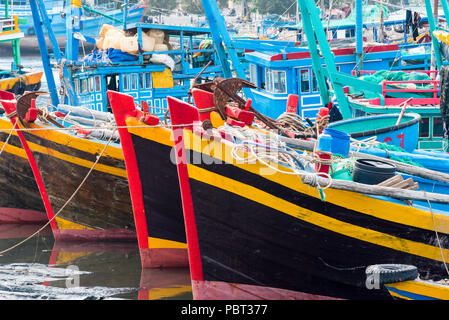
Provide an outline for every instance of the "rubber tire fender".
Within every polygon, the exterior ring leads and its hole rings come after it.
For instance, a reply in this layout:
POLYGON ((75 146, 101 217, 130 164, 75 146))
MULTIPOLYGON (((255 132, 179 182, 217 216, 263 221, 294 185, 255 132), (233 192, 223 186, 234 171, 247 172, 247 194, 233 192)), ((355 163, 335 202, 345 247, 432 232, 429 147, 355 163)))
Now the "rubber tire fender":
POLYGON ((418 276, 418 268, 412 265, 398 264, 378 264, 376 265, 371 265, 366 268, 366 274, 375 276, 378 280, 380 285, 391 283, 403 282, 404 281, 415 280, 418 276))

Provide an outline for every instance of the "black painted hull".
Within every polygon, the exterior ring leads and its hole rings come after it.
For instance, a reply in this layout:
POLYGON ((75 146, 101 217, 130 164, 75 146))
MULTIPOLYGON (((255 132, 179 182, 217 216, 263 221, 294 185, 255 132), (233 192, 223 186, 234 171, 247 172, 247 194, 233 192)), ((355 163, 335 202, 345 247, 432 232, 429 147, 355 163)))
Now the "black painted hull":
MULTIPOLYGON (((417 266, 421 276, 439 279, 448 277, 432 226, 432 213, 354 193, 330 189, 326 189, 326 201, 321 201, 316 189, 303 185, 299 177, 272 172, 267 175, 260 175, 261 164, 236 164, 230 155, 232 147, 225 147, 220 143, 203 141, 201 145, 189 143, 194 149, 187 152, 191 159, 202 159, 201 163, 190 164, 186 166, 192 204, 192 216, 186 215, 186 228, 195 226, 197 235, 188 238, 190 251, 191 242, 197 242, 196 260, 191 261, 194 277, 193 293, 195 298, 233 299, 237 296, 235 288, 255 288, 253 299, 257 297, 258 287, 261 293, 267 289, 296 293, 287 297, 299 298, 304 297, 356 299, 391 299, 385 288, 372 289, 366 283, 365 269, 368 265, 387 263, 411 264, 417 266), (217 160, 224 162, 216 165, 217 160), (223 151, 217 154, 217 148, 223 151)), ((448 231, 445 226, 447 219, 445 215, 435 214, 440 226, 439 235, 445 255, 448 247, 448 231)), ((180 180, 182 184, 183 177, 180 169, 180 180)))

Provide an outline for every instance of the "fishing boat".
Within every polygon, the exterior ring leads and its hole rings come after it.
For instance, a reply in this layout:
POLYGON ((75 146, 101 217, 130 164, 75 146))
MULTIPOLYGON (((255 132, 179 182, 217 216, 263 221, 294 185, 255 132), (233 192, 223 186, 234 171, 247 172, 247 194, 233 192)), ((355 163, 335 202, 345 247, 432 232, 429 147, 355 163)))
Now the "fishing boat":
MULTIPOLYGON (((307 47, 303 48, 299 47, 289 49, 286 53, 281 52, 285 48, 280 48, 278 53, 275 46, 271 52, 261 52, 255 51, 246 53, 245 57, 249 65, 249 80, 258 87, 252 90, 254 104, 258 106, 258 111, 273 118, 277 118, 284 110, 289 94, 299 95, 299 104, 297 112, 303 118, 315 119, 319 108, 323 105, 317 78, 311 64, 314 58, 307 47)), ((414 54, 406 55, 401 52, 406 51, 393 44, 375 44, 364 46, 363 63, 365 70, 406 70, 411 68, 416 69, 428 69, 430 65, 430 55, 414 54), (421 64, 411 64, 411 61, 423 59, 421 64)), ((352 45, 345 44, 338 46, 330 42, 332 52, 337 70, 344 74, 350 75, 358 64, 356 50, 352 45)), ((323 57, 317 57, 324 65, 325 61, 323 57)))
MULTIPOLYGON (((124 14, 128 23, 137 23, 143 21, 146 5, 133 5, 126 9, 118 8, 112 3, 101 3, 101 1, 94 1, 97 3, 92 4, 76 2, 77 8, 83 12, 80 16, 79 22, 82 34, 86 37, 93 37, 97 36, 101 26, 106 23, 116 26, 123 25, 124 14)), ((20 18, 18 27, 20 28, 25 36, 22 41, 22 51, 26 54, 30 55, 40 53, 36 44, 37 40, 35 27, 33 23, 32 11, 28 1, 12 1, 4 0, 0 2, 2 6, 0 13, 2 15, 18 15, 20 18)), ((51 1, 43 0, 41 4, 47 12, 51 24, 57 38, 58 43, 61 47, 65 47, 66 35, 66 17, 67 8, 64 1, 51 1)), ((91 51, 95 45, 86 41, 83 45, 85 50, 91 51)), ((51 48, 51 43, 47 42, 48 47, 51 48)), ((1 45, 0 49, 7 49, 1 45)))
MULTIPOLYGON (((0 171, 2 196, 0 200, 0 222, 5 223, 45 223, 47 220, 42 202, 39 195, 37 186, 32 175, 31 169, 26 159, 26 154, 20 146, 20 142, 16 134, 10 121, 5 117, 1 117, 0 122, 0 126, 2 129, 0 141, 1 147, 1 160, 0 171)), ((23 37, 23 33, 19 29, 18 24, 19 18, 16 16, 10 17, 0 18, 1 31, 0 36, 0 41, 12 46, 12 57, 11 70, 0 70, 0 90, 8 90, 0 93, 0 98, 9 100, 14 98, 14 93, 19 94, 24 92, 24 90, 32 90, 40 88, 41 78, 43 73, 25 69, 21 66, 20 41, 23 37)), ((3 109, 0 113, 4 113, 3 109)))
MULTIPOLYGON (((421 75, 428 75, 428 80, 382 80, 382 90, 380 95, 373 94, 368 91, 356 90, 353 88, 346 88, 349 103, 354 113, 360 116, 366 115, 400 113, 404 111, 421 114, 421 119, 419 125, 419 140, 416 145, 418 149, 435 150, 442 150, 443 146, 443 122, 440 111, 440 81, 435 79, 439 71, 415 71, 411 72, 401 72, 408 78, 412 79, 414 74, 421 75)), ((372 77, 382 72, 367 71, 363 71, 362 74, 372 77)), ((398 78, 399 74, 386 72, 387 79, 389 76, 398 78)))
MULTIPOLYGON (((198 49, 199 42, 194 42, 193 37, 207 35, 210 31, 204 28, 179 27, 140 24, 128 26, 128 31, 142 38, 144 33, 157 29, 160 40, 175 38, 180 43, 181 49, 152 52, 141 52, 131 61, 113 61, 106 64, 100 61, 82 62, 68 59, 64 64, 65 95, 62 100, 71 104, 60 104, 52 74, 44 63, 54 108, 40 109, 35 104, 39 94, 25 94, 17 101, 17 107, 20 114, 16 123, 23 132, 18 133, 36 179, 55 238, 62 241, 135 240, 136 236, 127 176, 118 134, 111 126, 113 119, 106 93, 111 86, 144 101, 147 108, 162 118, 167 108, 164 98, 169 92, 183 99, 188 99, 189 82, 202 70, 205 77, 213 75, 219 70, 219 66, 207 62, 214 60, 214 49, 198 49), (152 63, 147 60, 148 55, 170 58, 168 53, 179 57, 180 70, 173 70, 162 63, 152 63), (190 51, 182 50, 188 42, 190 51), (200 56, 191 57, 200 51, 200 56), (104 130, 99 130, 98 126, 104 126, 104 130), (66 76, 69 69, 72 76, 66 76)), ((10 114, 16 108, 16 100, 1 101, 10 114)), ((47 47, 40 41, 44 62, 47 47)), ((45 12, 39 11, 37 17, 46 21, 45 12)), ((62 58, 61 51, 55 46, 56 57, 62 58)), ((65 57, 72 57, 73 51, 69 50, 65 57)), ((53 39, 54 35, 49 27, 49 37, 53 39)), ((38 32, 42 41, 43 33, 38 32)), ((33 11, 37 9, 32 2, 33 11)))
MULTIPOLYGON (((83 139, 57 130, 51 130, 47 127, 29 122, 21 123, 26 119, 12 115, 11 120, 16 127, 32 129, 17 133, 30 165, 42 199, 55 239, 63 241, 122 240, 136 240, 135 228, 130 205, 128 184, 120 145, 112 141, 113 136, 107 141, 83 139), (63 176, 55 173, 57 172, 64 172, 63 176)), ((29 105, 31 98, 36 98, 36 93, 29 93, 16 100, 1 100, 8 116, 29 105)))
MULTIPOLYGON (((212 139, 198 128, 190 126, 200 119, 197 109, 175 98, 168 98, 174 135, 189 254, 193 294, 195 299, 320 299, 350 298, 357 299, 385 298, 389 296, 386 290, 370 291, 365 285, 365 267, 375 260, 382 263, 413 262, 421 272, 428 272, 431 277, 440 278, 446 276, 441 253, 446 251, 444 244, 449 232, 445 227, 447 206, 444 210, 433 208, 430 203, 441 201, 447 195, 438 193, 432 198, 426 198, 430 193, 412 192, 414 196, 427 194, 418 204, 408 205, 401 201, 406 194, 394 188, 388 188, 388 193, 376 192, 379 186, 354 184, 354 189, 345 188, 335 180, 317 177, 302 170, 295 172, 284 162, 281 166, 272 159, 257 158, 253 161, 243 161, 255 157, 245 148, 237 150, 237 142, 224 138, 212 139), (433 241, 436 229, 441 240, 441 248, 433 241), (183 129, 175 125, 188 126, 183 129)), ((266 146, 258 137, 258 143, 266 146)), ((246 146, 250 149, 251 140, 246 146)))
POLYGON ((188 266, 188 259, 181 199, 178 186, 176 166, 169 163, 173 147, 173 142, 170 129, 156 126, 153 128, 145 126, 145 123, 152 123, 156 125, 160 122, 158 117, 148 115, 146 120, 139 121, 145 114, 135 108, 133 96, 111 91, 108 94, 120 136, 120 140, 126 165, 134 216, 141 256, 142 266, 146 268, 163 266, 168 267, 188 266), (151 156, 147 153, 151 149, 151 156))

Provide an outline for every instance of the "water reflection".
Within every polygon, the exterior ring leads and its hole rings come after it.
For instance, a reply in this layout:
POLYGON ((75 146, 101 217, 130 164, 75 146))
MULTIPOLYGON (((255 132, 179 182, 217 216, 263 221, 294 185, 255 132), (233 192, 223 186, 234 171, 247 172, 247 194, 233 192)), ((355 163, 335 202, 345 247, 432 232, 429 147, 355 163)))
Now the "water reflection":
MULTIPOLYGON (((127 242, 97 243, 77 243, 55 242, 49 229, 45 229, 36 236, 14 249, 0 256, 0 299, 137 299, 142 300, 165 299, 192 299, 189 268, 163 269, 142 269, 137 244, 127 242)), ((0 251, 9 248, 39 229, 42 225, 10 225, 2 224, 0 228, 0 251)))

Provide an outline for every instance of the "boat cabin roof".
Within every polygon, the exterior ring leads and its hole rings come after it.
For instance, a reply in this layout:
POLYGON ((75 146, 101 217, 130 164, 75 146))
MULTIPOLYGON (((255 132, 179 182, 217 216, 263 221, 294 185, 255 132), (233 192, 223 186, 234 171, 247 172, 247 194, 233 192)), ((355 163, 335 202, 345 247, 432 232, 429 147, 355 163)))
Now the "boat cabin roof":
MULTIPOLYGON (((248 61, 256 63, 272 61, 284 61, 291 60, 310 59, 310 53, 307 48, 298 47, 297 51, 285 52, 266 52, 268 51, 260 52, 256 51, 250 52, 246 52, 246 56, 248 61)), ((397 44, 389 44, 387 45, 377 45, 365 46, 363 49, 365 54, 366 53, 387 52, 400 50, 397 44)), ((331 49, 335 56, 351 55, 355 54, 355 47, 348 47, 346 48, 337 48, 331 49)))
POLYGON ((197 27, 185 26, 177 26, 157 24, 141 23, 132 23, 134 24, 129 24, 126 30, 132 32, 137 32, 137 29, 140 28, 145 32, 149 31, 150 29, 154 29, 163 30, 166 34, 173 35, 178 35, 182 33, 185 36, 195 36, 199 35, 210 34, 210 29, 208 28, 197 27))

